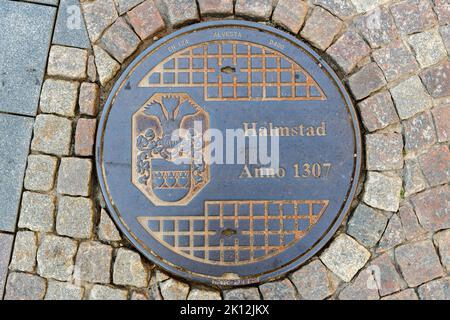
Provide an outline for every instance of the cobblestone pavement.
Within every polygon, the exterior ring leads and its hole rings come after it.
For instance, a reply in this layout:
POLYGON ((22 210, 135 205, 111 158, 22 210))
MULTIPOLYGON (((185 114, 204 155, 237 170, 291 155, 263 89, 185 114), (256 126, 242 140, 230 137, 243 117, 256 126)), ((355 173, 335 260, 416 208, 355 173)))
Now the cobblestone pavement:
POLYGON ((24 2, 0 0, 0 28, 3 34, 0 43, 0 169, 2 173, 0 193, 0 295, 5 299, 380 299, 450 299, 450 222, 449 205, 450 155, 449 151, 450 119, 450 6, 448 0, 108 0, 37 0, 24 2), (258 286, 219 291, 172 278, 141 257, 119 233, 105 208, 93 168, 93 146, 98 116, 112 83, 137 53, 157 39, 184 25, 217 18, 237 18, 263 22, 291 32, 310 44, 335 68, 353 95, 362 123, 365 147, 365 173, 360 185, 360 193, 347 220, 326 248, 304 266, 280 280, 258 286))

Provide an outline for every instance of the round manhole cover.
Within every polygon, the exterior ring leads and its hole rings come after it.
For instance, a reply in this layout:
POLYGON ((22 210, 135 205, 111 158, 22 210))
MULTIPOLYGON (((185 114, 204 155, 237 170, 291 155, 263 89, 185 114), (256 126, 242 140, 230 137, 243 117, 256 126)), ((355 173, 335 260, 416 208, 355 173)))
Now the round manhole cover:
POLYGON ((349 208, 360 173, 361 149, 359 128, 355 112, 348 94, 331 68, 305 44, 278 30, 255 23, 225 21, 200 24, 185 28, 155 43, 133 61, 114 87, 104 109, 97 139, 97 170, 103 193, 109 209, 121 230, 142 253, 157 265, 181 277, 220 286, 245 285, 275 278, 305 262, 327 242, 339 226, 349 208))

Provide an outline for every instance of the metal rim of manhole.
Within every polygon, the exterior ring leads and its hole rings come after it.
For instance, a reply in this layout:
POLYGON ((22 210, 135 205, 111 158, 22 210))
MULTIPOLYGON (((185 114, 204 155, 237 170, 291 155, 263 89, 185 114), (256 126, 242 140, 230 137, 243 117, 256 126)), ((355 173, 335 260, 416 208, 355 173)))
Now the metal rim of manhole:
POLYGON ((151 261, 172 274, 189 280, 222 287, 253 284, 278 278, 306 262, 328 242, 341 224, 354 198, 361 170, 361 138, 357 115, 348 93, 331 67, 305 43, 275 28, 252 22, 230 20, 200 23, 179 30, 152 44, 133 61, 123 73, 113 88, 103 110, 96 141, 96 166, 101 189, 110 213, 121 230, 136 248, 151 261), (191 139, 183 150, 181 142, 187 137, 191 139), (237 136, 227 137, 227 129, 237 136))

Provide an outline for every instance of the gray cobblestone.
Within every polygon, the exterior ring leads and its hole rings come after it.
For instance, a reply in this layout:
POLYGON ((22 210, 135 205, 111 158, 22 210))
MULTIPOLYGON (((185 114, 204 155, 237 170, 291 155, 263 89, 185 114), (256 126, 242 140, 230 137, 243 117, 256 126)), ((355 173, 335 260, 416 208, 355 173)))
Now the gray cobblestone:
POLYGON ((370 252, 352 238, 344 234, 341 234, 333 240, 333 242, 324 251, 320 256, 321 261, 334 273, 346 282, 350 282, 355 275, 366 263, 370 257, 370 252))
POLYGON ((436 136, 432 118, 430 113, 425 112, 403 122, 403 126, 405 139, 405 147, 406 151, 418 151, 423 150, 427 147, 434 144, 437 141, 436 136))
POLYGON ((385 128, 386 127, 399 121, 399 118, 397 114, 391 97, 388 91, 383 91, 372 96, 357 104, 360 111, 363 123, 369 131, 373 131, 385 128))
POLYGON ((350 77, 348 82, 351 91, 356 100, 360 100, 368 96, 372 93, 382 88, 386 83, 384 76, 381 70, 376 63, 373 62, 366 65, 361 69, 350 77))
POLYGON ((229 290, 227 290, 223 292, 224 296, 224 300, 261 300, 258 289, 254 287, 250 287, 248 288, 240 288, 229 290))
POLYGON ((450 300, 450 277, 447 277, 429 282, 419 287, 418 290, 419 295, 422 300, 439 300, 446 301, 450 300))
POLYGON ((72 79, 84 79, 86 76, 88 53, 86 50, 82 49, 60 46, 58 45, 53 45, 50 50, 47 70, 47 74, 51 76, 55 76, 67 78, 72 79))
POLYGON ((93 46, 95 57, 95 62, 100 82, 103 86, 107 84, 117 73, 120 69, 120 65, 114 59, 110 57, 108 53, 98 46, 93 46))
POLYGON ((29 192, 24 192, 22 197, 22 201, 19 222, 18 224, 19 228, 26 228, 35 231, 45 232, 49 232, 53 230, 54 222, 55 201, 53 196, 29 192))
POLYGON ((387 44, 395 39, 397 35, 397 32, 394 21, 387 7, 381 7, 377 10, 371 11, 355 20, 355 23, 358 29, 362 34, 363 36, 368 42, 372 48, 376 48, 387 44))
POLYGON ((106 284, 110 283, 110 274, 112 255, 112 247, 100 243, 98 242, 90 241, 81 243, 76 257, 75 270, 75 274, 74 276, 76 280, 85 281, 93 283, 99 283, 106 284))
POLYGON ((302 299, 313 300, 322 300, 332 295, 336 289, 333 282, 330 280, 331 276, 320 260, 314 260, 293 273, 289 276, 297 289, 299 294, 302 299))
POLYGON ((62 282, 51 280, 48 283, 47 291, 45 296, 45 300, 81 300, 83 296, 84 292, 84 288, 66 282, 62 282))
POLYGON ((77 248, 77 243, 71 239, 52 235, 46 235, 42 240, 37 253, 37 271, 39 275, 46 278, 50 278, 62 281, 68 281, 71 279, 74 268, 74 258, 77 248))
POLYGON ((412 202, 417 216, 421 225, 428 231, 433 232, 444 229, 450 228, 450 217, 448 204, 450 200, 450 194, 448 185, 434 188, 418 194, 411 197, 412 202))
POLYGON ((397 109, 399 115, 401 119, 406 119, 411 117, 418 113, 430 108, 432 103, 431 98, 427 93, 421 81, 418 76, 414 76, 406 80, 405 80, 390 90, 397 109))
POLYGON ((359 204, 348 223, 347 233, 353 237, 366 247, 373 247, 378 242, 384 231, 387 224, 388 220, 385 215, 363 204, 359 204))
POLYGON ((200 288, 192 288, 189 294, 187 299, 190 300, 220 300, 222 299, 219 291, 215 290, 200 288))
POLYGON ((403 245, 395 249, 395 257, 403 275, 406 281, 410 287, 414 287, 434 279, 443 275, 443 271, 438 258, 435 248, 430 240, 423 240, 425 241, 416 242, 403 245))
POLYGON ((365 136, 366 140, 366 166, 367 170, 378 170, 380 171, 402 169, 403 167, 403 140, 401 134, 393 133, 387 134, 370 134, 365 136))
POLYGON ((32 150, 60 156, 68 155, 70 151, 71 136, 72 130, 71 121, 65 118, 52 115, 37 115, 34 127, 34 136, 31 145, 32 150))
POLYGON ((79 197, 70 197, 66 196, 59 199, 58 211, 56 223, 56 229, 59 234, 75 238, 86 239, 92 237, 93 221, 93 204, 91 199, 79 197))
POLYGON ((450 269, 450 229, 449 229, 442 231, 434 235, 434 241, 437 246, 442 264, 446 267, 447 271, 449 271, 450 269))
POLYGON ((44 82, 41 94, 40 103, 40 108, 41 112, 48 113, 52 113, 64 116, 71 117, 75 116, 75 108, 77 103, 78 93, 78 89, 79 85, 78 82, 61 80, 48 79, 44 82))
POLYGON ((351 283, 340 292, 339 297, 340 300, 379 300, 379 295, 376 284, 376 281, 370 270, 364 268, 358 275, 352 283, 351 283))
POLYGON ((427 185, 425 178, 416 159, 409 159, 405 161, 404 174, 404 184, 405 196, 407 197, 411 195, 419 192, 425 189, 427 185))
POLYGON ((259 286, 260 291, 264 300, 296 300, 296 291, 294 285, 287 279, 266 283, 259 286))
POLYGON ((396 24, 399 30, 407 34, 410 34, 419 32, 429 28, 434 25, 436 21, 434 13, 428 0, 406 0, 393 4, 390 8, 396 22, 396 24))
POLYGON ((94 43, 98 40, 105 29, 109 26, 117 19, 118 15, 116 10, 115 5, 113 0, 95 0, 93 1, 83 1, 82 6, 84 13, 84 17, 86 22, 86 26, 92 43, 94 43))
POLYGON ((161 0, 164 4, 166 12, 169 22, 172 26, 177 27, 184 25, 190 22, 194 22, 199 20, 197 5, 195 0, 179 0, 175 2, 170 0, 161 0))
POLYGON ((272 12, 272 0, 236 0, 235 7, 235 13, 237 16, 241 16, 257 20, 267 20, 270 16, 272 12))
POLYGON ((37 244, 37 240, 36 236, 34 232, 26 231, 19 231, 16 235, 15 240, 12 258, 9 268, 12 270, 27 272, 33 272, 36 264, 37 244))
POLYGON ((44 279, 38 276, 24 273, 17 273, 13 272, 9 274, 5 291, 4 300, 43 300, 46 290, 46 283, 44 279))
POLYGON ((351 1, 352 0, 313 0, 314 5, 319 5, 326 9, 336 16, 342 19, 350 18, 356 14, 356 10, 351 1))
POLYGON ((148 274, 144 266, 138 253, 126 249, 120 248, 117 253, 114 265, 113 278, 113 282, 118 285, 127 285, 137 287, 146 287, 148 274))
POLYGON ((402 226, 401 221, 397 214, 393 214, 390 219, 385 231, 381 239, 377 249, 378 252, 383 252, 388 250, 404 242, 405 238, 404 231, 402 226))
POLYGON ((437 63, 446 57, 447 53, 443 42, 437 30, 433 30, 411 35, 408 39, 409 43, 412 47, 415 53, 416 58, 422 68, 425 68, 437 63))
POLYGON ((365 185, 365 191, 363 197, 364 202, 373 207, 388 211, 396 212, 398 210, 400 198, 400 194, 402 186, 402 181, 400 177, 396 176, 389 176, 376 172, 368 172, 367 179, 365 185))
POLYGON ((108 241, 120 241, 121 237, 114 223, 109 216, 107 212, 103 209, 101 209, 100 224, 99 222, 98 231, 98 235, 101 240, 108 241))
POLYGON ((89 300, 127 300, 128 294, 129 293, 125 290, 118 289, 109 287, 104 285, 94 285, 91 290, 89 296, 89 300))
POLYGON ((51 156, 43 155, 28 155, 28 162, 24 182, 24 187, 29 190, 36 191, 42 191, 44 192, 49 191, 53 188, 54 184, 56 170, 57 164, 57 158, 51 156))
POLYGON ((92 164, 91 160, 87 159, 77 158, 62 158, 58 174, 57 193, 64 194, 76 196, 89 196, 91 192, 91 186, 92 164))
POLYGON ((161 293, 165 301, 166 300, 186 300, 187 297, 189 292, 189 285, 185 283, 176 280, 172 278, 169 279, 160 284, 161 293))

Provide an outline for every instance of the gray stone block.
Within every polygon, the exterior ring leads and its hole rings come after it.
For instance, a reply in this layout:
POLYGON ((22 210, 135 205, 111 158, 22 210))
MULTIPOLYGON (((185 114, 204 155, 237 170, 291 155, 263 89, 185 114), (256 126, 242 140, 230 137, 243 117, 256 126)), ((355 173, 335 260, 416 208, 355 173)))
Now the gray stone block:
POLYGON ((52 7, 12 1, 0 1, 0 10, 2 17, 0 24, 0 29, 2 33, 0 40, 0 71, 0 111, 29 115, 35 115, 38 105, 39 96, 43 79, 56 9, 52 7))
POLYGON ((8 268, 13 241, 13 236, 9 234, 6 234, 0 233, 0 299, 4 298, 3 297, 3 291, 5 286, 8 268))
MULTIPOLYGON (((14 231, 15 227, 23 181, 33 124, 33 119, 12 115, 0 114, 0 170, 2 173, 0 177, 0 230, 5 231, 14 231)), ((0 93, 0 101, 3 101, 1 95, 0 93)), ((0 47, 0 56, 2 50, 0 47)))
POLYGON ((62 45, 90 49, 90 42, 81 9, 80 2, 79 0, 61 0, 58 12, 53 40, 53 44, 57 44, 62 45))

